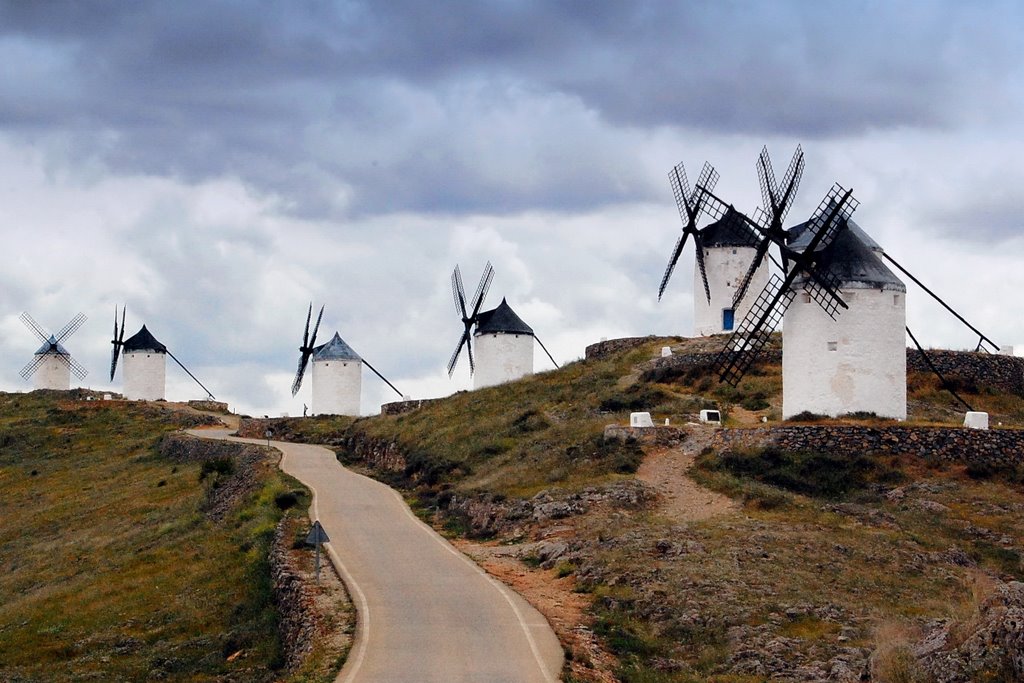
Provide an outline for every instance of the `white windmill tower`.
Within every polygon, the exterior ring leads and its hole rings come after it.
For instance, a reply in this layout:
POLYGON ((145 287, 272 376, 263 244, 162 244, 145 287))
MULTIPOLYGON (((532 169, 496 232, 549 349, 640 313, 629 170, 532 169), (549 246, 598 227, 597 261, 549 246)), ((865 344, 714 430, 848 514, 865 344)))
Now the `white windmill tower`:
POLYGON ((320 346, 314 346, 317 332, 322 318, 324 307, 320 311, 311 336, 309 329, 312 308, 311 304, 308 311, 297 373, 292 386, 292 396, 296 395, 300 389, 306 366, 312 358, 312 414, 359 416, 361 404, 361 384, 362 368, 364 364, 402 397, 401 392, 377 370, 354 351, 336 332, 330 341, 320 346))
POLYGON ((19 318, 41 341, 42 345, 34 354, 33 359, 19 373, 25 379, 33 378, 35 389, 69 390, 70 386, 70 376, 72 372, 81 380, 88 374, 84 367, 77 363, 61 343, 73 334, 88 319, 80 312, 60 330, 54 334, 47 334, 44 330, 27 312, 23 312, 19 318))
POLYGON ((123 354, 123 394, 126 400, 140 400, 151 401, 164 400, 166 381, 166 359, 169 355, 206 393, 207 397, 211 400, 215 398, 209 391, 167 348, 164 344, 157 340, 144 324, 138 332, 126 340, 124 338, 126 309, 123 309, 119 328, 117 312, 115 308, 110 377, 113 382, 119 356, 123 354))
POLYGON ((558 365, 531 328, 515 313, 504 298, 497 308, 486 311, 480 311, 494 274, 494 269, 488 261, 468 312, 461 273, 457 265, 452 275, 452 286, 456 310, 463 322, 464 331, 448 365, 449 377, 453 372, 464 345, 470 362, 470 371, 474 378, 474 388, 478 389, 511 381, 533 373, 533 345, 536 340, 557 369, 558 365), (473 356, 472 339, 477 344, 477 357, 473 356))
MULTIPOLYGON (((840 315, 835 307, 817 305, 812 293, 813 286, 805 272, 792 283, 795 298, 785 313, 783 327, 783 419, 805 412, 833 416, 866 411, 887 418, 906 419, 906 286, 880 259, 881 248, 850 219, 816 258, 816 270, 837 292, 846 306, 840 315)), ((806 222, 792 229, 789 247, 802 251, 807 248, 813 235, 806 222)))

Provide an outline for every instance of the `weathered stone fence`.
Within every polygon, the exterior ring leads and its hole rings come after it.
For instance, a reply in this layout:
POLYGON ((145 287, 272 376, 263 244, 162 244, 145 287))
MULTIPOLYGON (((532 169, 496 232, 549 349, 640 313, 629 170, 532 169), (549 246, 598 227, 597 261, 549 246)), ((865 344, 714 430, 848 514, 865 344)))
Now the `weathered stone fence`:
MULTIPOLYGON (((992 387, 1024 397, 1024 358, 990 353, 944 350, 927 350, 928 357, 938 370, 947 378, 970 382, 980 387, 992 387)), ((665 357, 654 358, 643 364, 644 379, 648 381, 658 381, 682 374, 690 368, 712 366, 719 353, 715 351, 688 351, 665 357)), ((656 337, 634 337, 604 341, 586 347, 586 359, 601 358, 644 345, 656 339, 656 337)), ((907 370, 928 373, 933 372, 917 348, 908 348, 906 352, 907 360, 907 370)), ((760 362, 775 364, 782 363, 782 349, 766 348, 761 353, 760 362)), ((719 343, 715 337, 698 341, 709 343, 719 343)), ((686 340, 686 344, 697 344, 696 340, 686 340)))
POLYGON ((915 427, 903 425, 872 427, 853 425, 801 425, 789 426, 720 429, 715 433, 711 445, 715 450, 775 446, 786 451, 813 451, 852 456, 867 453, 926 457, 952 463, 1004 466, 1014 465, 1024 462, 1024 430, 1010 429, 982 430, 940 427, 915 427))
POLYGON ((396 402, 381 404, 381 415, 399 415, 407 413, 434 402, 438 401, 443 399, 420 399, 418 400, 405 400, 396 402))

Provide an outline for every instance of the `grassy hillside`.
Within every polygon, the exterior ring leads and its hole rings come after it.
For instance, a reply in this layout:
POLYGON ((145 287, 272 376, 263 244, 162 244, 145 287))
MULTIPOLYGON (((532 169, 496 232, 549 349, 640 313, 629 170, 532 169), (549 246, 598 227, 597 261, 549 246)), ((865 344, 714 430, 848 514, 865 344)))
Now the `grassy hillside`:
MULTIPOLYGON (((667 514, 659 502, 641 509, 600 505, 556 522, 534 523, 525 540, 559 537, 569 547, 553 572, 576 575, 577 590, 593 594, 592 626, 618 661, 617 675, 627 682, 743 681, 819 679, 855 680, 870 668, 877 681, 932 680, 914 666, 908 645, 938 623, 968 624, 989 583, 1024 578, 1024 470, 992 472, 918 460, 873 456, 840 461, 826 453, 716 452, 704 450, 690 474, 704 485, 738 501, 735 510, 689 523, 667 514)), ((625 424, 631 410, 646 410, 677 425, 693 419, 702 407, 720 407, 732 426, 779 423, 782 372, 778 365, 758 365, 736 389, 718 383, 707 369, 659 372, 656 359, 666 342, 685 350, 689 341, 654 339, 642 346, 601 360, 583 361, 499 387, 460 393, 402 416, 296 422, 309 439, 338 443, 343 436, 359 434, 399 443, 409 462, 404 473, 378 475, 410 490, 424 508, 445 516, 444 490, 474 496, 501 507, 545 490, 554 496, 630 478, 646 455, 636 444, 602 444, 602 428, 609 423, 625 424)), ((963 411, 932 377, 914 372, 909 378, 910 424, 959 426, 963 411)), ((964 382, 958 389, 977 407, 991 412, 993 425, 1024 427, 1024 398, 964 382)), ((583 653, 571 653, 576 680, 590 680, 583 653)), ((522 520, 515 532, 495 539, 511 546, 523 542, 522 520)), ((861 415, 833 422, 887 423, 869 415, 861 415)), ((999 670, 984 674, 1001 681, 999 670)))
POLYGON ((216 524, 204 513, 206 498, 228 465, 176 464, 160 456, 155 448, 162 434, 194 422, 195 417, 154 404, 90 401, 75 392, 36 392, 0 395, 0 681, 103 680, 272 681, 281 662, 266 554, 281 512, 274 503, 277 494, 297 488, 269 465, 259 469, 256 490, 216 524))

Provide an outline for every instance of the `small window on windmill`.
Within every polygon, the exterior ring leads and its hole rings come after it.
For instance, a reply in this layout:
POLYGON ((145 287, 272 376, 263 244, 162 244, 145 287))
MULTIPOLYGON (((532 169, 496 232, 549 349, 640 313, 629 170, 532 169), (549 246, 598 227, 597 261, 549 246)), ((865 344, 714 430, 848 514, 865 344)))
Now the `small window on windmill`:
POLYGON ((807 304, 811 303, 811 297, 810 293, 805 292, 802 296, 803 297, 803 301, 806 305, 807 304))
POLYGON ((737 254, 737 249, 733 248, 732 250, 732 254, 735 255, 737 254))
POLYGON ((838 343, 837 341, 828 341, 827 344, 828 350, 831 352, 837 351, 838 343))
POLYGON ((894 306, 898 306, 900 303, 900 295, 898 294, 894 294, 893 298, 893 302, 894 306))

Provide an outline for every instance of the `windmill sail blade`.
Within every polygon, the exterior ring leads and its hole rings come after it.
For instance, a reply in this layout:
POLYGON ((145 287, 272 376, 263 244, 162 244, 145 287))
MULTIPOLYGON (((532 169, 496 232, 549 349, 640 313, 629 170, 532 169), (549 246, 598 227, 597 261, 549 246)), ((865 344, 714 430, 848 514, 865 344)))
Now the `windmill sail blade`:
POLYGON ((48 342, 49 336, 45 331, 32 317, 28 312, 23 312, 20 316, 21 321, 43 342, 48 342))
POLYGON ((364 364, 382 380, 393 390, 401 397, 405 396, 386 378, 378 371, 364 358, 362 360, 364 364))
POLYGON ((466 304, 464 289, 460 271, 457 264, 451 276, 451 282, 456 312, 462 320, 468 318, 466 304))
POLYGON ((487 294, 494 276, 494 269, 488 260, 485 266, 484 272, 479 283, 473 299, 472 315, 471 317, 475 319, 487 294))
POLYGON ((680 216, 685 226, 689 225, 692 221, 694 217, 689 204, 691 192, 684 164, 679 162, 669 173, 669 177, 670 183, 680 216))
POLYGON ((774 216, 778 201, 778 188, 772 164, 766 146, 764 146, 758 157, 756 165, 760 189, 762 194, 762 201, 766 211, 771 212, 774 216))
POLYGON ((658 296, 659 302, 662 297, 665 289, 685 245, 688 233, 684 232, 678 239, 660 284, 658 292, 658 296))
POLYGON ((746 294, 750 284, 757 270, 760 266, 771 244, 770 239, 765 239, 758 243, 756 252, 739 287, 735 292, 732 305, 734 310, 738 308, 740 303, 746 294))
POLYGON ((780 215, 779 220, 780 224, 784 221, 791 207, 802 176, 804 165, 804 158, 801 145, 798 145, 786 174, 783 179, 783 194, 780 200, 780 215))
POLYGON ((33 361, 31 361, 19 371, 20 376, 27 380, 31 377, 42 364, 45 358, 43 355, 34 356, 33 361))
POLYGON ((211 400, 215 399, 212 393, 196 378, 194 374, 190 371, 168 350, 167 354, 203 389, 211 400))
POLYGON ((534 337, 537 342, 541 347, 554 365, 556 369, 559 369, 560 367, 553 357, 539 338, 535 334, 534 337))
POLYGON ((67 338, 76 331, 86 322, 87 318, 83 313, 79 312, 78 314, 54 335, 58 343, 67 338))
POLYGON ((307 352, 311 354, 313 349, 318 331, 322 318, 324 311, 325 305, 321 307, 311 336, 309 342, 307 352))
POLYGON ((297 371, 291 387, 291 392, 293 397, 297 394, 300 388, 309 357, 308 355, 302 353, 298 362, 297 371))
POLYGON ((309 328, 311 320, 312 306, 312 302, 311 302, 308 309, 303 338, 302 345, 300 351, 304 352, 305 348, 309 346, 309 328))
POLYGON ((451 356, 447 366, 449 376, 451 377, 453 373, 464 344, 468 343, 469 336, 468 329, 462 336, 455 350, 451 356))
POLYGON ((83 379, 87 376, 88 372, 82 365, 71 356, 67 356, 66 361, 69 366, 72 373, 79 379, 83 379))
POLYGON ((699 272, 700 272, 707 302, 710 306, 711 302, 710 288, 708 280, 702 239, 699 232, 695 232, 694 236, 696 259, 699 272))
POLYGON ((716 358, 714 364, 721 381, 725 382, 735 387, 753 364, 768 341, 774 329, 779 325, 786 310, 794 298, 789 279, 785 280, 773 274, 768 284, 762 291, 716 358))
POLYGON ((118 328, 118 317, 117 306, 115 305, 114 325, 112 337, 112 346, 110 372, 110 381, 113 381, 120 353, 123 343, 125 321, 126 307, 122 309, 120 332, 118 328))
POLYGON ((475 362, 472 350, 471 338, 467 331, 466 341, 466 345, 467 353, 469 359, 470 369, 470 375, 472 376, 475 372, 475 362))

